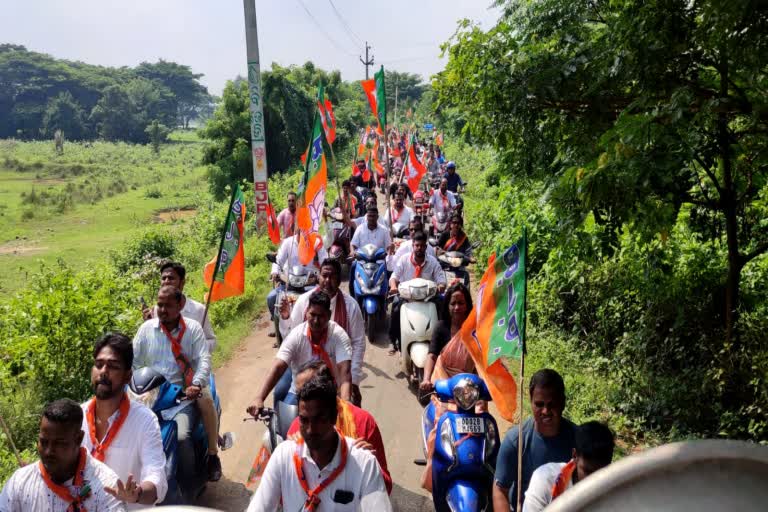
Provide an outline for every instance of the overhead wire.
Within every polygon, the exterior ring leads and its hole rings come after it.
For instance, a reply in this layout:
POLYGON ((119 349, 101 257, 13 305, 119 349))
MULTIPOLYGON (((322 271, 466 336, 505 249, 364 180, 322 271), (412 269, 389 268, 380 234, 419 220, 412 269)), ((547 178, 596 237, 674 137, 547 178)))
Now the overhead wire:
POLYGON ((315 26, 323 35, 336 49, 345 54, 353 57, 357 55, 348 51, 343 48, 336 40, 331 37, 319 23, 312 14, 306 6, 302 0, 297 0, 315 26))
POLYGON ((353 31, 351 27, 346 21, 337 8, 332 0, 328 0, 339 22, 343 25, 347 32, 347 34, 355 45, 360 47, 364 46, 363 40, 353 31))

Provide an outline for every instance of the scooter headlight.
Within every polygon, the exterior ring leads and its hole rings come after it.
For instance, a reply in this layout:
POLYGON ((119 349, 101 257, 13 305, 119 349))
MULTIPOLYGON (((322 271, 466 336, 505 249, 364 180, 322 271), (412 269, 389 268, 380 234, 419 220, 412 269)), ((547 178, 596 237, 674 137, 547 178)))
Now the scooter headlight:
POLYGON ((440 434, 439 438, 441 447, 444 453, 452 457, 454 461, 456 456, 453 441, 454 434, 453 433, 453 429, 449 420, 447 418, 442 424, 440 428, 440 434))
POLYGON ((489 460, 493 452, 496 447, 498 437, 496 427, 492 420, 486 420, 486 424, 484 458, 484 462, 489 460))
POLYGON ((480 391, 477 385, 470 380, 465 378, 460 380, 458 384, 453 387, 453 397, 461 409, 468 410, 474 407, 480 395, 480 391))

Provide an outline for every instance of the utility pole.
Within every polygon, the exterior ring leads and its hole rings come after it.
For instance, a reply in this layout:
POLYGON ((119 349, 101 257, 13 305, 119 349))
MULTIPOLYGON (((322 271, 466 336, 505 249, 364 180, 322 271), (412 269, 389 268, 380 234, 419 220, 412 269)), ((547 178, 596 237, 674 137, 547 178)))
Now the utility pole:
POLYGON ((369 78, 369 72, 368 67, 374 65, 374 57, 372 53, 369 60, 369 50, 371 47, 366 40, 365 45, 365 52, 366 56, 364 61, 360 55, 360 61, 364 64, 365 68, 365 79, 368 80, 369 78))
POLYGON ((254 181, 255 221, 258 228, 263 229, 267 223, 268 188, 267 173, 266 136, 263 111, 263 103, 260 74, 260 64, 257 29, 257 21, 255 5, 255 0, 243 0, 244 6, 246 40, 250 109, 250 131, 254 181))
POLYGON ((395 127, 399 126, 398 125, 398 88, 397 83, 396 81, 395 101, 395 109, 394 113, 395 127))

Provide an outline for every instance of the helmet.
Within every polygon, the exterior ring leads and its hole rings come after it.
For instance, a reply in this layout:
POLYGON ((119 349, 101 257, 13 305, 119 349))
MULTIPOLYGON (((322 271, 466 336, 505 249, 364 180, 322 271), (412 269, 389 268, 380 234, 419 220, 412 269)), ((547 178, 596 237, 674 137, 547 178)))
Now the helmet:
POLYGON ((449 161, 446 165, 446 169, 452 169, 450 168, 456 169, 456 166, 455 162, 451 161, 449 161))

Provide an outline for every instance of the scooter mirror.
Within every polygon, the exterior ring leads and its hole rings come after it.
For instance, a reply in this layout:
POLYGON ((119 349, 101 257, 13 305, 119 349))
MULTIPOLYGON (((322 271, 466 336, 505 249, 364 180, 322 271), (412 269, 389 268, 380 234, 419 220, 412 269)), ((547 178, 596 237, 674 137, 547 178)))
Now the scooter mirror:
POLYGON ((268 261, 272 263, 276 263, 276 253, 268 252, 265 256, 268 261))

